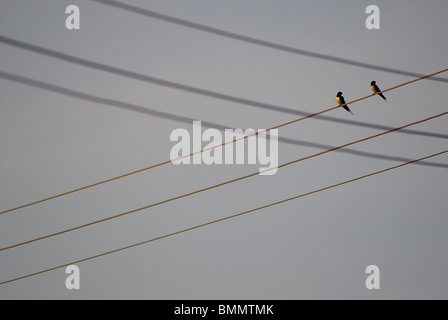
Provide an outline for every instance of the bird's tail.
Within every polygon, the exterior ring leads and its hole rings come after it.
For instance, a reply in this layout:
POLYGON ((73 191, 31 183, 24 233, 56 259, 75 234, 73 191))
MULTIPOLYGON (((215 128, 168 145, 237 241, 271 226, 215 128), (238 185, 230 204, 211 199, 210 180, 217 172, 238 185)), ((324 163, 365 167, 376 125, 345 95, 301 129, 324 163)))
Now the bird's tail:
POLYGON ((351 113, 353 116, 353 113, 350 108, 346 105, 344 105, 343 108, 347 111, 351 113))

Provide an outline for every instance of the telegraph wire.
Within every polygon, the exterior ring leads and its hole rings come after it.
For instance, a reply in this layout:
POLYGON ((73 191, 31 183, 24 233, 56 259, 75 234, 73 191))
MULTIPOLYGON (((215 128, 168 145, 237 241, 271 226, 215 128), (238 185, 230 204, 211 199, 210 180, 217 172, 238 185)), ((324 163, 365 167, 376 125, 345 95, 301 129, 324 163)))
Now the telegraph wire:
MULTIPOLYGON (((422 158, 416 160, 412 160, 402 164, 356 178, 303 194, 266 205, 230 216, 185 229, 166 235, 155 238, 142 242, 104 253, 67 264, 38 272, 3 282, 0 282, 0 285, 21 279, 29 277, 77 263, 89 260, 137 246, 164 238, 182 233, 209 225, 263 209, 289 201, 310 195, 319 192, 340 186, 372 176, 398 168, 412 163, 416 163, 424 160, 433 157, 446 153, 448 150, 422 158)), ((321 59, 329 60, 377 70, 405 75, 414 77, 421 76, 420 74, 389 68, 376 66, 346 59, 338 58, 322 54, 315 53, 308 51, 290 48, 285 46, 275 44, 264 41, 238 35, 219 30, 183 20, 162 15, 156 14, 160 17, 152 16, 158 19, 168 21, 168 18, 178 20, 176 23, 181 25, 185 22, 192 25, 188 26, 204 31, 206 28, 211 29, 206 32, 212 32, 211 30, 220 31, 222 36, 231 37, 230 35, 234 35, 233 38, 243 41, 250 42, 256 44, 279 49, 285 51, 309 56, 321 59)), ((137 7, 133 7, 116 1, 106 0, 93 0, 93 1, 116 6, 116 7, 127 6, 127 10, 131 7, 137 9, 137 7)), ((432 78, 428 78, 431 76, 425 76, 416 80, 428 79, 437 81, 448 82, 448 79, 436 77, 432 78)), ((281 165, 278 168, 303 160, 302 158, 289 163, 281 165)), ((325 153, 343 148, 343 145, 324 152, 325 153)), ((418 123, 447 114, 446 113, 417 122, 418 123)), ((348 103, 346 105, 359 101, 359 99, 348 103)), ((327 110, 329 111, 338 108, 340 106, 333 108, 327 110)), ((397 128, 395 129, 389 131, 391 132, 401 129, 397 128)), ((370 137, 359 141, 358 142, 370 139, 370 137)), ((381 92, 386 92, 393 89, 392 88, 381 92)), ((101 183, 103 183, 116 179, 111 179, 101 183)), ((141 172, 141 170, 133 172, 135 173, 141 172)), ((265 131, 273 130, 275 127, 265 131)), ((211 148, 212 149, 221 146, 216 146, 211 148)), ((249 136, 241 138, 243 139, 249 137, 249 136)), ((272 170, 273 168, 266 170, 267 171, 272 170)), ((204 153, 205 150, 199 151, 204 153)), ((186 156, 179 158, 180 159, 186 157, 186 156)), ((377 136, 384 134, 384 133, 375 136, 377 136)))
POLYGON ((232 183, 246 179, 272 170, 276 170, 280 168, 329 153, 346 147, 352 145, 379 137, 402 129, 444 116, 448 114, 448 111, 434 116, 410 123, 406 125, 399 127, 364 138, 327 150, 311 155, 288 162, 275 167, 270 168, 255 172, 251 174, 230 180, 211 186, 194 191, 158 202, 142 207, 125 212, 78 226, 51 234, 2 248, 0 248, 0 251, 3 251, 45 239, 60 235, 69 232, 90 226, 103 222, 127 215, 150 208, 190 196, 226 185, 232 183))
POLYGON ((95 62, 73 56, 60 52, 27 43, 0 35, 0 42, 8 45, 51 57, 68 62, 86 67, 141 81, 166 87, 187 92, 217 99, 264 109, 274 111, 303 116, 310 114, 305 112, 250 100, 216 92, 186 85, 150 76, 95 62))
MULTIPOLYGON (((94 69, 122 76, 133 79, 166 87, 191 93, 216 99, 263 109, 273 111, 280 112, 300 116, 307 116, 311 113, 256 101, 199 88, 194 87, 138 73, 103 64, 72 56, 64 53, 27 43, 0 35, 0 42, 5 44, 25 50, 44 55, 75 64, 94 69)), ((435 76, 435 74, 428 76, 424 76, 417 78, 420 80, 435 76)), ((316 119, 320 119, 318 116, 316 119)))
MULTIPOLYGON (((34 205, 80 191, 129 176, 161 166, 171 163, 173 161, 181 160, 203 152, 212 150, 240 140, 246 139, 249 137, 254 136, 295 123, 306 119, 314 117, 333 110, 345 105, 352 104, 366 99, 375 96, 375 94, 370 94, 372 95, 365 96, 352 101, 345 104, 329 108, 316 113, 292 120, 288 122, 263 130, 258 131, 252 134, 229 141, 223 143, 219 145, 203 149, 199 151, 191 153, 188 155, 182 156, 175 159, 169 160, 144 168, 134 171, 112 178, 100 181, 99 182, 75 189, 56 195, 36 201, 0 212, 2 214, 14 211, 34 205)), ((448 71, 448 69, 443 69, 443 70, 415 79, 408 81, 382 91, 380 92, 384 93, 398 88, 430 77, 448 71)), ((0 43, 2 37, 0 35, 0 43)))
POLYGON ((197 229, 241 216, 246 214, 251 213, 277 205, 314 194, 367 178, 376 175, 383 173, 417 162, 437 156, 447 153, 447 150, 424 157, 381 170, 377 171, 332 185, 295 196, 249 210, 245 211, 229 216, 184 229, 168 234, 130 245, 82 259, 33 273, 5 281, 0 282, 0 285, 2 285, 51 271, 90 260, 125 250, 159 240, 180 234, 197 229))
MULTIPOLYGON (((116 100, 104 98, 61 87, 40 81, 0 71, 0 77, 7 80, 64 95, 74 98, 94 103, 116 107, 131 111, 142 113, 148 115, 183 123, 191 124, 195 119, 168 113, 116 100)), ((341 149, 336 151, 339 152, 369 158, 402 162, 406 162, 411 160, 407 158, 349 149, 341 149)), ((303 140, 289 138, 279 136, 278 141, 286 144, 302 146, 326 150, 334 148, 334 146, 319 143, 315 143, 303 140)), ((327 118, 344 123, 347 121, 352 122, 351 124, 363 127, 366 123, 369 128, 374 128, 380 130, 389 130, 393 129, 392 127, 343 119, 327 116, 327 118)), ((448 135, 408 129, 404 129, 397 132, 401 133, 438 138, 448 139, 448 135)), ((236 129, 232 127, 207 121, 202 121, 201 125, 205 127, 217 129, 223 131, 227 129, 236 129)), ((445 164, 423 161, 415 163, 418 165, 435 167, 448 168, 448 164, 445 164)))
MULTIPOLYGON (((236 40, 286 52, 299 55, 307 56, 319 59, 331 61, 368 69, 403 75, 417 78, 423 76, 422 74, 386 67, 361 62, 357 61, 314 52, 306 50, 294 48, 287 46, 246 36, 230 32, 193 22, 173 17, 124 3, 112 0, 90 0, 92 1, 124 10, 170 23, 216 35, 236 40)), ((444 82, 448 82, 446 78, 435 77, 428 80, 444 82)))
MULTIPOLYGON (((63 95, 97 104, 112 106, 157 117, 179 122, 191 124, 195 119, 168 113, 129 103, 117 100, 100 97, 74 90, 18 75, 5 72, 0 70, 0 78, 33 87, 63 95)), ((335 117, 323 115, 319 115, 314 118, 321 120, 335 122, 353 126, 369 128, 379 130, 389 130, 393 128, 389 126, 335 117)), ((448 139, 448 135, 439 133, 429 132, 409 129, 409 130, 404 129, 399 133, 446 139, 448 139)), ((206 121, 201 120, 203 126, 219 129, 219 130, 232 129, 231 127, 206 121)), ((311 114, 304 112, 305 116, 311 114)))

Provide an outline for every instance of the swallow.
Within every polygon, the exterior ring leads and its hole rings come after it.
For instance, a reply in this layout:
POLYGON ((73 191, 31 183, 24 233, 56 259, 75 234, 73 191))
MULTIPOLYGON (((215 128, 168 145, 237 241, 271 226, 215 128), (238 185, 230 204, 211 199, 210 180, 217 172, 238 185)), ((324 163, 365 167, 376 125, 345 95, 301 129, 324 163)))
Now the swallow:
POLYGON ((344 104, 346 103, 344 97, 342 96, 342 92, 338 92, 338 93, 335 99, 336 99, 336 101, 339 105, 339 106, 343 105, 342 107, 347 111, 351 113, 352 115, 353 113, 347 105, 344 104))
POLYGON ((383 94, 382 95, 381 91, 377 85, 376 86, 376 81, 372 81, 371 84, 371 90, 375 93, 373 94, 377 94, 387 102, 387 100, 383 94))

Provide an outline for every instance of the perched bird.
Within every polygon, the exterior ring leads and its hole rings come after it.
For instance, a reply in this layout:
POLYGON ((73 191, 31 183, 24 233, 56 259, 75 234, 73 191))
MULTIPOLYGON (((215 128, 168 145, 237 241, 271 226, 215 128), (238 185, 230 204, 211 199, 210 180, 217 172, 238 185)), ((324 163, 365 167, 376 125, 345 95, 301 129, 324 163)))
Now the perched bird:
POLYGON ((382 94, 380 89, 379 88, 376 84, 376 81, 372 81, 371 84, 371 90, 375 93, 373 94, 377 94, 387 102, 387 100, 383 94, 382 94))
POLYGON ((347 105, 343 105, 346 103, 344 97, 342 96, 342 92, 338 92, 336 97, 336 101, 339 105, 340 107, 342 104, 343 106, 344 109, 352 114, 354 113, 349 109, 349 107, 347 105))

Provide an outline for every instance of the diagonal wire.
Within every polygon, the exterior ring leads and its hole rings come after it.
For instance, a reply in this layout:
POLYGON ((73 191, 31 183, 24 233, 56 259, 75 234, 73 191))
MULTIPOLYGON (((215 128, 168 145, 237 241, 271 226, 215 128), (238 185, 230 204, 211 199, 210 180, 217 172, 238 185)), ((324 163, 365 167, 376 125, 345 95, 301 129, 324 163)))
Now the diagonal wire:
MULTIPOLYGON (((92 1, 124 10, 148 17, 189 28, 216 35, 256 45, 294 54, 306 56, 329 61, 346 64, 358 67, 380 71, 414 77, 422 77, 423 75, 418 73, 401 70, 393 68, 380 66, 376 65, 343 58, 291 47, 250 37, 226 31, 197 23, 177 18, 152 11, 117 1, 111 0, 90 0, 92 1)), ((428 80, 444 82, 448 82, 447 78, 434 77, 428 80)))
POLYGON ((361 139, 327 150, 308 156, 301 158, 270 168, 244 176, 230 180, 211 186, 197 190, 178 196, 135 209, 112 216, 91 222, 86 224, 71 228, 51 234, 5 247, 0 249, 2 251, 10 249, 31 243, 56 236, 90 226, 110 220, 160 205, 210 190, 232 183, 256 176, 262 173, 288 166, 299 162, 320 156, 346 147, 352 145, 379 137, 402 129, 408 127, 428 121, 447 115, 448 111, 437 115, 427 118, 399 127, 361 139))
MULTIPOLYGON (((187 123, 191 124, 195 119, 168 113, 121 101, 110 99, 100 97, 58 86, 44 82, 1 71, 0 72, 0 78, 8 80, 64 95, 94 103, 116 107, 131 111, 142 113, 148 115, 183 123, 187 123)), ((344 153, 363 157, 402 162, 406 162, 411 160, 407 158, 349 149, 339 149, 336 151, 344 153)), ((303 146, 325 150, 333 148, 335 146, 278 136, 278 142, 294 145, 303 146)), ((365 126, 379 130, 391 130, 393 127, 332 117, 328 116, 321 116, 329 120, 363 127, 365 126)), ((399 133, 409 134, 437 138, 448 139, 448 135, 444 134, 408 129, 401 129, 399 133)), ((236 129, 232 127, 207 121, 202 121, 201 125, 205 127, 217 129, 223 131, 227 129, 236 129)), ((438 163, 426 161, 420 161, 415 164, 418 165, 435 167, 448 168, 448 164, 438 163)), ((265 136, 260 137, 265 138, 265 136)))
MULTIPOLYGON (((212 91, 190 86, 146 75, 91 61, 46 48, 38 46, 0 35, 0 42, 12 46, 54 58, 86 67, 126 77, 137 80, 162 86, 208 97, 263 109, 273 111, 302 116, 306 116, 310 115, 309 113, 302 111, 275 105, 269 104, 212 91)), ((434 77, 435 74, 432 75, 419 77, 418 80, 426 79, 434 77)), ((385 90, 381 92, 387 92, 385 90)))
MULTIPOLYGON (((241 140, 267 132, 271 130, 280 128, 300 121, 320 115, 346 105, 358 102, 374 96, 375 94, 365 96, 344 104, 326 109, 316 113, 312 114, 275 126, 265 130, 261 130, 249 135, 225 142, 219 145, 214 146, 176 158, 177 159, 172 159, 131 172, 92 184, 79 188, 36 201, 0 212, 2 214, 14 211, 44 202, 93 187, 110 182, 155 168, 161 166, 186 158, 199 154, 203 152, 212 150, 219 147, 241 140)), ((380 92, 384 93, 404 86, 436 75, 448 71, 448 68, 447 68, 425 76, 405 82, 380 92)), ((0 35, 0 42, 2 37, 0 35)))
MULTIPOLYGON (((0 69, 0 78, 10 81, 45 90, 78 99, 98 104, 112 106, 157 117, 179 122, 187 123, 191 124, 195 120, 199 120, 165 112, 113 99, 105 98, 70 89, 45 82, 2 71, 0 69)), ((389 130, 393 128, 389 126, 354 120, 323 115, 317 115, 316 119, 350 125, 352 126, 363 127, 379 130, 389 130)), ((448 139, 448 135, 439 133, 407 129, 403 129, 399 133, 437 138, 448 139)), ((216 128, 220 130, 233 129, 231 127, 202 120, 202 125, 211 128, 216 128)), ((301 115, 308 115, 311 113, 300 111, 301 115)))
POLYGON ((75 261, 54 267, 5 281, 0 282, 0 285, 2 285, 48 272, 51 271, 97 258, 125 250, 142 245, 173 236, 197 229, 241 216, 246 214, 251 213, 277 205, 314 194, 367 178, 376 175, 390 171, 407 165, 427 159, 447 153, 448 150, 447 150, 424 157, 378 171, 374 172, 352 179, 309 192, 285 199, 249 210, 219 219, 211 221, 198 225, 161 236, 113 250, 75 261))

